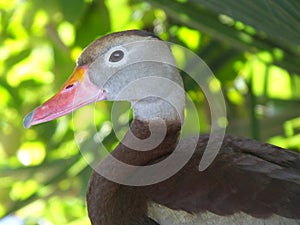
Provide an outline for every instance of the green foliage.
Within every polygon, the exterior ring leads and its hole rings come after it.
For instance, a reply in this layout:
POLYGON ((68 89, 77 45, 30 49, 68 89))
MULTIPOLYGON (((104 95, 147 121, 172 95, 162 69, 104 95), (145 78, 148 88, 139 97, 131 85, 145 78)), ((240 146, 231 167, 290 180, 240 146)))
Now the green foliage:
MULTIPOLYGON (((0 118, 0 173, 0 218, 12 213, 26 220, 26 224, 41 224, 44 220, 52 224, 89 224, 85 204, 85 192, 91 170, 81 155, 75 143, 70 115, 25 131, 22 125, 22 118, 30 111, 54 94, 72 71, 77 57, 85 46, 99 36, 111 32, 128 29, 145 29, 154 32, 163 39, 183 45, 197 53, 208 64, 220 82, 212 85, 213 89, 221 86, 226 98, 228 115, 228 133, 255 138, 300 151, 299 137, 300 69, 299 65, 300 47, 299 4, 298 0, 282 1, 278 0, 264 1, 199 0, 195 1, 151 0, 147 1, 129 0, 102 1, 98 0, 47 0, 43 1, 33 0, 23 1, 13 0, 1 0, 0 5, 0 118)), ((200 107, 199 111, 201 132, 208 132, 210 127, 209 110, 203 94, 189 77, 184 75, 184 82, 189 95, 200 107)), ((111 129, 110 116, 111 103, 98 103, 102 113, 95 117, 103 143, 111 150, 116 144, 116 138, 111 129)), ((126 118, 119 121, 121 127, 126 125, 126 118)), ((80 117, 84 122, 84 115, 80 117)))

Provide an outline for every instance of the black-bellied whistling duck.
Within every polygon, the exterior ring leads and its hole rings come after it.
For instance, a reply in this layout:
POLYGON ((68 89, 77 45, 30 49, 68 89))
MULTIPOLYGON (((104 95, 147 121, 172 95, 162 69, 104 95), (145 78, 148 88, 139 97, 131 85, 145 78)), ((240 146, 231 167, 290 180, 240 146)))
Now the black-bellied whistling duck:
MULTIPOLYGON (((300 158, 299 154, 270 145, 238 137, 225 136, 218 154, 209 167, 203 171, 198 171, 199 164, 209 137, 200 135, 195 151, 190 159, 178 172, 164 180, 143 186, 120 184, 95 172, 91 175, 87 196, 88 212, 93 225, 159 225, 232 224, 247 225, 254 224, 285 225, 300 224, 300 158)), ((182 118, 184 107, 184 93, 181 88, 174 88, 159 82, 168 78, 175 86, 182 87, 182 81, 177 69, 171 65, 173 58, 167 45, 151 33, 134 30, 107 35, 97 40, 87 47, 79 57, 75 71, 55 96, 26 116, 23 126, 27 127, 57 118, 87 104, 102 100, 125 100, 131 102, 134 113, 134 118, 130 126, 130 131, 112 153, 114 157, 127 164, 144 167, 164 161, 171 155, 176 147, 183 122, 182 118), (161 138, 159 145, 148 146, 161 138), (138 138, 143 144, 134 144, 138 138), (168 63, 160 63, 162 59, 168 63), (128 90, 122 89, 128 86, 128 90)), ((128 171, 114 170, 124 181, 133 179, 140 170, 133 169, 128 171)), ((191 147, 192 139, 186 138, 180 144, 178 155, 183 156, 191 147)), ((99 165, 110 166, 104 159, 99 165)), ((162 173, 171 168, 167 166, 161 170, 162 173)), ((149 174, 144 174, 146 180, 149 174)))

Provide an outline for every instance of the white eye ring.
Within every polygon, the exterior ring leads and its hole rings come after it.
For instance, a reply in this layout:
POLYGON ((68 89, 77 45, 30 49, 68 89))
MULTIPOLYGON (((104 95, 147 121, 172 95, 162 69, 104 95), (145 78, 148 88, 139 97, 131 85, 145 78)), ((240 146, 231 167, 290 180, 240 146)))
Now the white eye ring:
POLYGON ((109 50, 106 55, 106 61, 108 64, 108 65, 113 67, 123 65, 127 60, 127 50, 125 48, 118 46, 119 47, 115 47, 109 50))

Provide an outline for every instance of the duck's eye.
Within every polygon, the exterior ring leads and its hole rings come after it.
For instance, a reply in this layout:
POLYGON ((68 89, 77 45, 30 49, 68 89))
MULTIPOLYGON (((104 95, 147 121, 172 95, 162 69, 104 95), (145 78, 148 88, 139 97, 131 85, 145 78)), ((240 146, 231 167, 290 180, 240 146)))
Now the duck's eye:
POLYGON ((117 62, 123 59, 124 55, 124 52, 121 50, 117 50, 113 52, 112 52, 109 58, 109 61, 112 62, 117 62))

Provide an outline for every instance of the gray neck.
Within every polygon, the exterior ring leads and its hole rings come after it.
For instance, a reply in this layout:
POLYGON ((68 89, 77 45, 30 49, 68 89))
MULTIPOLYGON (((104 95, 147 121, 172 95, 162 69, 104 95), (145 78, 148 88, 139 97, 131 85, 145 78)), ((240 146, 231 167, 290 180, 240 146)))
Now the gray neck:
POLYGON ((144 121, 148 121, 160 119, 166 121, 183 121, 184 102, 183 97, 177 96, 175 94, 175 96, 171 98, 175 98, 170 102, 168 101, 169 99, 164 100, 156 97, 149 97, 145 99, 136 102, 132 102, 132 107, 134 111, 134 118, 144 121))

